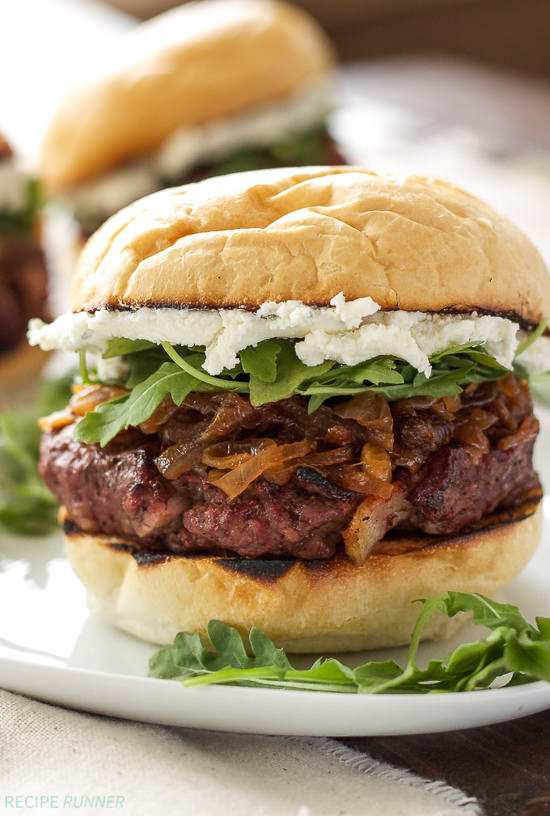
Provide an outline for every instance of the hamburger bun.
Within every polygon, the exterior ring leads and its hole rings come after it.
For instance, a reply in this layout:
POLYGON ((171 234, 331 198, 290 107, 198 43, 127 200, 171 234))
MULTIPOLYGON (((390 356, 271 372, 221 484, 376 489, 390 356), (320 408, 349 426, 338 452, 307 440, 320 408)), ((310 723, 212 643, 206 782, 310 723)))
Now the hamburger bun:
POLYGON ((125 161, 154 150, 177 129, 194 127, 285 98, 323 77, 331 67, 334 60, 332 48, 317 23, 305 12, 292 6, 270 0, 209 0, 182 6, 141 25, 117 42, 118 49, 111 60, 102 55, 103 67, 101 73, 73 90, 62 103, 47 131, 42 149, 41 168, 43 179, 52 191, 59 191, 98 175, 125 161))
MULTIPOLYGON (((523 568, 536 549, 540 535, 542 519, 540 495, 534 495, 516 509, 484 517, 483 522, 449 539, 424 536, 393 538, 381 542, 361 568, 341 555, 326 561, 269 560, 208 556, 188 556, 140 551, 132 542, 80 531, 62 510, 67 554, 73 570, 87 589, 89 608, 115 626, 154 644, 170 644, 179 631, 198 632, 207 643, 207 623, 214 618, 237 628, 245 638, 253 625, 261 629, 279 646, 292 653, 351 651, 408 644, 419 610, 415 600, 437 596, 449 590, 484 593, 490 596, 512 580, 523 568)), ((438 614, 430 619, 423 638, 438 639, 448 637, 467 619, 461 615, 450 619, 438 614)))
POLYGON ((105 307, 138 306, 258 307, 265 302, 297 299, 313 305, 328 305, 334 295, 342 291, 347 300, 370 296, 384 309, 470 312, 475 310, 510 317, 531 326, 550 313, 550 278, 539 252, 516 226, 475 197, 447 183, 432 178, 379 175, 353 167, 270 169, 226 176, 155 193, 125 208, 106 222, 85 246, 73 281, 72 308, 75 312, 105 307))
MULTIPOLYGON (((386 310, 481 312, 504 315, 530 327, 550 312, 550 279, 540 255, 521 231, 478 199, 442 181, 420 177, 379 176, 359 168, 314 168, 258 171, 209 180, 157 193, 133 204, 106 222, 84 248, 74 282, 72 311, 141 307, 258 307, 266 301, 300 300, 312 305, 327 305, 341 291, 347 301, 370 296, 386 310)), ((193 556, 145 552, 139 542, 77 529, 69 516, 65 518, 66 547, 73 569, 88 590, 91 609, 124 630, 155 643, 169 643, 179 631, 199 632, 205 638, 209 619, 217 618, 246 634, 253 624, 290 652, 358 650, 408 643, 418 611, 414 599, 437 596, 448 590, 493 594, 516 576, 534 552, 541 532, 540 492, 533 491, 517 509, 483 516, 480 522, 452 536, 390 534, 380 541, 359 566, 340 552, 326 560, 193 556)), ((360 507, 342 536, 360 541, 370 522, 360 507)), ((447 637, 460 622, 439 617, 431 622, 425 637, 447 637)), ((154 546, 162 546, 162 528, 154 546)))

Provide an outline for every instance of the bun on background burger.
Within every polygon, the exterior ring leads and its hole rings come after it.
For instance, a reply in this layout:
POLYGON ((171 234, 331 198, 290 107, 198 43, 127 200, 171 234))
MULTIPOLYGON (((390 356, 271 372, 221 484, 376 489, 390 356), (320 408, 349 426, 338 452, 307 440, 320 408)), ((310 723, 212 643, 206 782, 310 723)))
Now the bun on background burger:
POLYGON ((41 242, 39 194, 36 183, 21 167, 4 137, 0 133, 0 406, 18 397, 21 387, 42 368, 46 356, 37 349, 29 346, 26 340, 26 331, 28 320, 35 315, 46 319, 48 315, 48 276, 41 242))
POLYGON ((273 166, 338 163, 343 162, 326 129, 326 116, 333 105, 332 70, 335 57, 330 43, 314 19, 301 9, 273 0, 208 0, 176 8, 136 27, 119 39, 112 53, 98 55, 97 73, 71 91, 55 114, 43 141, 41 169, 48 188, 68 200, 85 235, 89 235, 109 216, 132 201, 155 190, 222 173, 273 166))
MULTIPOLYGON (((76 573, 87 589, 91 608, 124 630, 156 643, 170 643, 178 630, 205 634, 209 619, 217 618, 246 634, 253 624, 289 651, 341 651, 407 643, 418 611, 411 601, 451 590, 492 594, 516 576, 533 553, 540 535, 540 485, 531 460, 537 430, 526 378, 547 368, 550 342, 542 333, 550 305, 550 279, 539 253, 520 230, 478 199, 435 178, 380 176, 359 168, 312 167, 258 171, 216 178, 154 194, 116 214, 87 242, 73 283, 72 310, 49 325, 34 321, 29 334, 32 344, 81 352, 83 378, 66 410, 44 419, 40 473, 62 504, 68 556, 76 573)), ((458 622, 435 618, 427 637, 446 637, 458 622)))

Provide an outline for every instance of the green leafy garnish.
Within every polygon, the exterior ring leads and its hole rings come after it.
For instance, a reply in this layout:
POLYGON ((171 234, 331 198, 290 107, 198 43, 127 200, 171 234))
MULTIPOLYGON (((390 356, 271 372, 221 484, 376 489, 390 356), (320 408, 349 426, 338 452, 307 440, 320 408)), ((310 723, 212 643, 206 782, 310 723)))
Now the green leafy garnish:
POLYGON ((163 364, 149 377, 134 388, 130 393, 100 404, 94 411, 87 413, 75 427, 74 438, 78 441, 88 442, 91 436, 103 446, 121 431, 140 424, 150 417, 166 395, 170 394, 175 404, 180 405, 187 395, 196 388, 198 381, 173 363, 168 362, 163 364))
POLYGON ((298 670, 293 667, 282 649, 277 648, 269 638, 256 628, 252 628, 248 638, 251 654, 247 654, 244 640, 235 629, 215 620, 209 621, 208 636, 215 651, 206 650, 197 634, 178 633, 172 645, 164 647, 153 655, 149 664, 149 677, 180 680, 184 686, 217 684, 347 693, 433 693, 467 691, 488 688, 498 677, 503 679, 502 685, 513 685, 540 680, 550 681, 550 618, 538 618, 536 627, 525 620, 516 606, 496 602, 480 594, 469 594, 450 591, 435 599, 421 601, 422 607, 412 634, 407 663, 403 668, 393 661, 369 661, 353 669, 333 658, 319 658, 307 670, 298 670), (426 668, 420 668, 415 660, 425 624, 436 611, 452 617, 461 612, 472 613, 474 623, 490 629, 487 638, 459 645, 447 658, 431 660, 426 668))
MULTIPOLYGON (((268 339, 241 350, 239 364, 215 377, 204 371, 205 354, 203 349, 174 346, 167 342, 157 345, 146 341, 117 338, 111 340, 103 357, 107 359, 117 356, 125 357, 128 372, 122 384, 132 390, 130 395, 100 405, 79 422, 75 436, 81 442, 106 444, 120 431, 147 419, 168 393, 179 406, 188 392, 181 396, 191 382, 193 390, 207 392, 231 392, 248 395, 252 406, 279 401, 295 395, 308 398, 308 409, 311 414, 327 400, 349 398, 369 390, 382 395, 390 402, 415 396, 443 397, 458 394, 469 384, 497 380, 511 373, 479 345, 463 345, 451 347, 430 357, 432 372, 429 378, 399 357, 383 355, 350 367, 328 360, 316 366, 307 366, 297 357, 294 339, 268 339)), ((514 371, 519 377, 529 378, 536 396, 550 401, 550 374, 530 376, 518 360, 514 365, 514 371)), ((542 321, 532 335, 539 337, 545 329, 546 321, 542 321)), ((89 376, 84 360, 81 367, 82 380, 87 381, 89 376)), ((518 354, 525 350, 532 340, 532 336, 518 349, 518 354)))
POLYGON ((299 390, 310 380, 323 374, 334 367, 334 363, 329 360, 315 367, 306 366, 296 355, 293 342, 284 339, 280 343, 280 352, 277 357, 277 367, 275 379, 267 381, 255 374, 250 375, 250 400, 253 405, 258 406, 268 402, 275 402, 289 397, 296 393, 303 393, 299 390))
POLYGON ((41 433, 37 423, 38 418, 65 407, 70 396, 70 385, 73 378, 72 374, 59 379, 44 381, 35 404, 23 410, 14 410, 0 414, 0 528, 24 535, 44 535, 57 526, 57 503, 38 475, 39 446, 41 433))
POLYGON ((277 359, 282 347, 281 344, 273 340, 265 340, 254 347, 252 346, 246 348, 240 352, 240 359, 243 372, 258 380, 269 384, 274 383, 277 377, 277 359))

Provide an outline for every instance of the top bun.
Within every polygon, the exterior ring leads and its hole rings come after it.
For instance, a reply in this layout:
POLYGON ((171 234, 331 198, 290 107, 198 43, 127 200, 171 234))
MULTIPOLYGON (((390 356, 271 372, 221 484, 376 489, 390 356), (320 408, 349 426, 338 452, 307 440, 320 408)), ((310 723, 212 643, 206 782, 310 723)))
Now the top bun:
POLYGON ((505 315, 531 325, 550 313, 550 278, 539 252, 519 229, 480 200, 446 183, 431 178, 379 175, 353 167, 260 170, 220 177, 162 191, 140 200, 111 217, 88 242, 81 256, 73 286, 72 308, 75 312, 105 307, 140 306, 244 307, 255 309, 267 301, 301 300, 312 305, 326 305, 341 291, 347 300, 370 296, 384 309, 478 311, 505 315))
POLYGON ((41 167, 44 180, 55 191, 79 183, 133 157, 155 149, 178 128, 195 126, 239 112, 251 106, 268 103, 291 94, 326 73, 333 63, 333 51, 322 30, 308 14, 297 8, 270 0, 208 0, 177 8, 141 25, 118 41, 119 51, 109 63, 102 54, 101 75, 73 90, 62 104, 51 124, 43 144, 41 167))

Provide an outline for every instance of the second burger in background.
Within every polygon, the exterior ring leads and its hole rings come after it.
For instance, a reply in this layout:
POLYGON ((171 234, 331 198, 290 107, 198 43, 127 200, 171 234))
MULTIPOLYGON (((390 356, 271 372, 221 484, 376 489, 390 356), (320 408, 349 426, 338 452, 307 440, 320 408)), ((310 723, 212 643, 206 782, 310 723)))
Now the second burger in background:
POLYGON ((152 191, 214 175, 268 167, 344 163, 326 128, 326 117, 334 102, 330 75, 334 60, 331 45, 315 21, 300 9, 270 0, 209 0, 180 7, 141 25, 120 39, 118 51, 103 61, 98 74, 69 94, 55 115, 44 140, 41 171, 49 190, 66 197, 85 237, 121 207, 152 191))
POLYGON ((11 388, 13 383, 25 381, 25 374, 40 368, 45 358, 38 350, 28 346, 25 335, 29 318, 37 314, 47 318, 48 275, 40 237, 40 198, 37 184, 19 165, 8 143, 0 133, 0 405, 6 397, 12 397, 11 388))

